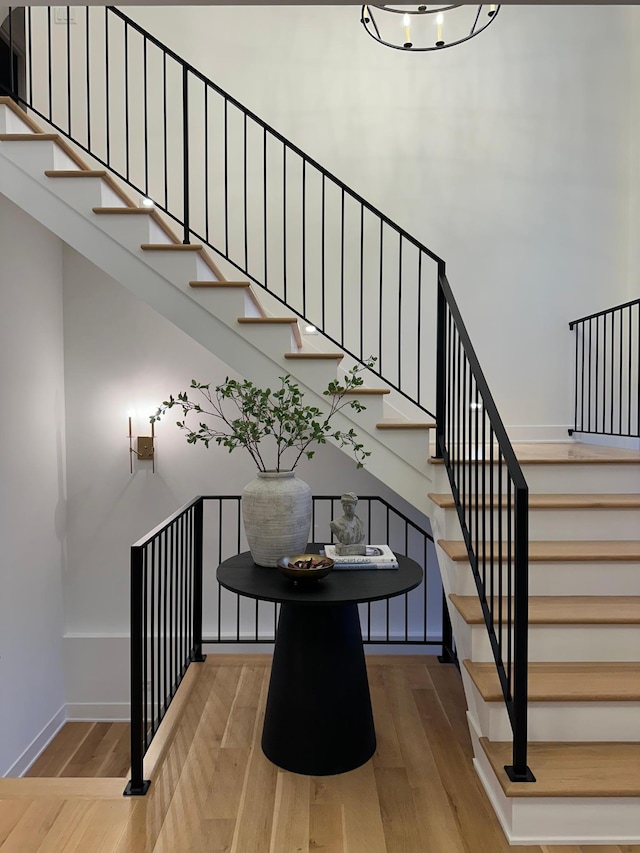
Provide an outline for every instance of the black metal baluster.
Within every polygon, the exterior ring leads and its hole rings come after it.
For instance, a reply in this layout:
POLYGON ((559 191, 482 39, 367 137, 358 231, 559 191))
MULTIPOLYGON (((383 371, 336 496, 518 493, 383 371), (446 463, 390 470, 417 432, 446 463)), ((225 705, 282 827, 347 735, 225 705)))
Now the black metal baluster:
MULTIPOLYGON (((422 336, 421 332, 422 322, 422 251, 418 250, 417 292, 417 329, 416 374, 416 401, 420 406, 422 401, 421 382, 422 356, 422 336)), ((444 428, 440 433, 444 439, 444 428)), ((440 452, 436 446, 436 453, 440 452)))
POLYGON ((109 64, 109 9, 105 6, 105 105, 106 109, 105 124, 105 133, 106 137, 105 141, 106 155, 106 159, 107 165, 110 165, 110 87, 109 81, 110 79, 109 64))
POLYGON ((326 226, 325 222, 326 204, 326 197, 325 176, 323 173, 322 178, 321 205, 321 312, 322 330, 326 329, 325 304, 325 283, 326 261, 326 226))
POLYGON ((167 55, 163 51, 163 72, 162 76, 163 86, 163 166, 164 188, 164 208, 168 210, 168 159, 167 140, 168 116, 167 93, 167 55))
MULTIPOLYGON (((618 434, 622 434, 623 404, 623 309, 621 309, 619 315, 620 322, 619 325, 620 329, 619 334, 620 343, 619 352, 619 405, 618 428, 618 434)), ((612 423, 611 431, 613 432, 613 425, 612 423)), ((615 313, 611 316, 615 316, 615 313)))
POLYGON ((169 577, 168 569, 169 559, 168 535, 166 528, 161 536, 162 552, 162 572, 164 580, 163 623, 163 648, 162 652, 163 662, 163 716, 168 706, 168 698, 170 689, 169 652, 168 644, 169 632, 169 602, 170 598, 169 577))
POLYGON ((28 65, 29 87, 28 91, 29 105, 33 107, 33 74, 32 57, 33 53, 32 48, 32 21, 31 6, 26 6, 27 22, 27 33, 28 55, 28 65))
POLYGON ((378 348, 378 373, 382 375, 383 365, 383 336, 384 322, 383 299, 383 249, 384 243, 383 220, 380 218, 380 236, 379 259, 379 325, 378 348))
MULTIPOLYGON (((218 502, 218 522, 219 538, 218 561, 219 565, 222 561, 222 535, 223 505, 221 499, 218 502)), ((221 640, 221 621, 222 617, 221 600, 223 589, 219 584, 218 587, 217 619, 218 628, 217 637, 219 643, 221 640)))
POLYGON ((142 639, 142 679, 141 684, 143 699, 143 735, 141 739, 144 750, 148 729, 148 656, 149 652, 148 647, 148 598, 149 594, 148 585, 147 548, 141 548, 142 564, 142 629, 141 633, 142 639))
POLYGON ((141 616, 143 600, 142 547, 131 547, 131 558, 130 583, 131 587, 130 642, 130 691, 131 713, 130 729, 131 739, 131 778, 124 791, 124 795, 144 795, 148 789, 150 782, 143 778, 143 759, 144 753, 142 724, 143 726, 143 692, 141 683, 143 678, 143 664, 142 660, 143 646, 141 616))
POLYGON ((360 209, 360 297, 359 328, 360 351, 358 352, 362 361, 364 357, 364 205, 360 204, 360 209))
POLYGON ((91 152, 91 94, 90 71, 90 32, 89 19, 90 7, 85 7, 85 36, 86 52, 85 56, 86 64, 86 81, 87 109, 87 147, 91 152))
MULTIPOLYGON (((71 136, 71 64, 70 27, 70 7, 66 6, 66 13, 67 17, 66 22, 66 51, 67 55, 66 60, 67 82, 67 123, 68 135, 71 136)), ((11 69, 13 72, 13 62, 11 62, 11 69)), ((11 16, 10 18, 10 26, 11 24, 11 16)), ((13 82, 12 84, 12 92, 13 90, 13 82)))
POLYGON ((205 188, 204 192, 205 214, 205 241, 210 243, 210 199, 209 176, 209 161, 210 157, 209 146, 209 109, 208 96, 209 88, 207 84, 203 82, 204 96, 204 184, 205 188))
POLYGON ((592 415, 591 395, 592 393, 592 359, 593 347, 592 326, 592 322, 590 318, 589 323, 589 349, 588 356, 589 354, 588 369, 588 432, 592 431, 591 421, 592 415))
POLYGON ((156 706, 156 681, 155 674, 156 668, 157 642, 155 632, 155 579, 156 575, 155 552, 155 539, 151 540, 150 547, 151 600, 150 615, 150 631, 152 650, 150 668, 150 692, 152 712, 151 727, 153 732, 155 732, 156 706))
POLYGON ((245 112, 243 115, 243 193, 244 215, 244 268, 248 274, 248 180, 247 157, 247 116, 245 112))
POLYGON ((149 197, 149 146, 148 142, 149 138, 148 129, 148 68, 147 39, 143 37, 143 115, 144 137, 144 196, 149 197))
POLYGON ((287 213, 287 170, 286 145, 283 144, 283 296, 285 304, 287 301, 287 213))
POLYGON ((345 305, 344 278, 345 268, 344 270, 345 260, 345 194, 343 188, 341 192, 341 223, 340 227, 341 231, 340 242, 340 333, 340 342, 343 347, 345 343, 345 327, 344 323, 345 305))
POLYGON ((267 249, 268 245, 267 210, 267 188, 268 184, 267 179, 267 144, 266 127, 263 130, 263 211, 264 233, 264 286, 268 290, 268 279, 267 275, 268 269, 267 249))
POLYGON ((128 25, 125 20, 124 29, 124 78, 125 112, 125 172, 126 180, 129 181, 130 171, 130 124, 129 101, 129 62, 128 39, 128 25))
POLYGON ((52 122, 52 69, 53 65, 52 48, 52 40, 51 19, 52 9, 49 5, 47 8, 47 38, 48 60, 48 120, 52 122))
POLYGON ((229 219, 228 196, 228 99, 224 98, 224 120, 223 124, 224 140, 224 215, 225 237, 225 254, 228 258, 229 252, 229 219))
POLYGON ((306 260, 306 160, 303 158, 302 165, 302 311, 303 317, 307 318, 307 304, 306 300, 307 296, 306 273, 306 269, 307 265, 306 260))
POLYGON ((188 87, 188 68, 183 64, 182 73, 183 122, 182 126, 183 134, 183 220, 184 227, 183 238, 183 244, 188 245, 190 242, 190 172, 189 139, 189 110, 188 87))
POLYGON ((203 501, 201 497, 194 507, 195 520, 194 527, 194 568, 193 591, 193 607, 194 661, 202 662, 206 659, 202 652, 203 591, 203 501))
POLYGON ((600 351, 599 342, 599 326, 600 328, 599 318, 596 318, 595 359, 595 384, 594 393, 595 401, 594 422, 595 430, 597 433, 598 427, 598 413, 599 391, 599 349, 600 351))
POLYGON ((399 250, 398 273, 398 325, 397 332, 398 354, 398 360, 397 383, 398 387, 401 387, 402 338, 401 330, 402 326, 402 275, 403 253, 403 241, 402 234, 399 234, 399 250))
MULTIPOLYGON (((603 400, 602 411, 602 433, 606 432, 607 389, 607 315, 604 315, 603 320, 603 375, 602 396, 603 400)), ((610 396, 613 404, 613 382, 612 380, 610 396)), ((613 356, 613 333, 612 336, 612 344, 611 348, 613 356)), ((611 366, 613 369, 613 360, 611 366)), ((613 419, 611 421, 611 425, 612 427, 613 419)))

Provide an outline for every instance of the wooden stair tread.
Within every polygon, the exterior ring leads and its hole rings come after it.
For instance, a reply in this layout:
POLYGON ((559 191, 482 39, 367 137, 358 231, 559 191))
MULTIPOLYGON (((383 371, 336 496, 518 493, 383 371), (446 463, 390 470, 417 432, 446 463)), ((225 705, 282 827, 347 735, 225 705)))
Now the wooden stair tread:
POLYGON ((397 419, 387 419, 375 425, 377 429, 389 430, 393 430, 397 429, 402 430, 427 430, 434 429, 436 425, 434 422, 419 422, 397 419))
POLYGON ((48 177, 55 178, 65 178, 69 177, 74 178, 107 178, 107 174, 106 170, 78 169, 76 170, 45 170, 44 174, 48 177))
POLYGON ((512 764, 512 747, 510 743, 492 742, 485 738, 480 738, 481 745, 507 797, 640 797, 640 743, 602 742, 561 743, 536 742, 528 744, 528 765, 536 778, 535 783, 514 783, 509 780, 503 766, 512 764))
MULTIPOLYGON (((530 596, 528 601, 529 607, 529 624, 555 624, 559 625, 598 624, 640 625, 640 596, 530 596)), ((479 600, 476 596, 461 596, 452 593, 449 598, 464 619, 469 624, 485 624, 479 600)), ((506 619, 508 600, 502 598, 503 613, 506 619)), ((494 605, 497 612, 497 600, 494 605)))
POLYGON ((212 281, 204 280, 198 280, 194 281, 190 281, 188 286, 195 288, 243 288, 247 288, 250 286, 250 282, 244 281, 210 280, 212 281))
POLYGON ((34 132, 32 133, 0 133, 0 141, 58 141, 60 137, 57 133, 34 132))
POLYGON ((268 316, 266 317, 239 317, 238 322, 242 324, 290 324, 297 323, 298 319, 297 317, 276 317, 268 316))
POLYGON ((126 207, 93 207, 92 212, 99 215, 103 214, 128 215, 153 215, 153 209, 146 207, 126 207))
MULTIPOLYGON (((564 702, 587 701, 640 701, 640 662, 528 662, 528 701, 564 702)), ((488 702, 503 702, 502 692, 494 663, 480 663, 464 659, 464 665, 484 700, 488 702)))
MULTIPOLYGON (((598 561, 629 562, 640 561, 640 540, 530 540, 529 545, 529 562, 591 562, 598 561)), ((438 543, 449 557, 457 563, 468 559, 466 547, 462 540, 438 540, 438 543)), ((478 556, 482 559, 483 549, 488 558, 490 554, 490 543, 484 543, 484 549, 481 543, 478 556)), ((507 544, 502 542, 502 560, 507 561, 507 544)), ((498 556, 498 542, 493 545, 494 559, 498 556)))
MULTIPOLYGON (((583 444, 576 442, 561 442, 559 443, 515 443, 513 448, 519 463, 525 465, 549 464, 553 465, 568 464, 640 464, 640 451, 594 445, 583 444)), ((432 458, 432 463, 438 465, 444 464, 442 459, 432 458)), ((497 460, 497 446, 494 445, 494 464, 497 460)), ((485 452, 488 459, 489 453, 488 448, 485 452)), ((432 447, 432 457, 436 449, 432 447)))
POLYGON ((334 360, 339 361, 343 359, 344 355, 341 353, 334 353, 314 352, 307 351, 309 352, 295 352, 285 353, 285 358, 288 359, 334 360))
POLYGON ((141 249, 145 251, 168 251, 166 250, 175 251, 201 251, 203 247, 201 244, 166 243, 160 243, 146 244, 141 244, 141 249))
MULTIPOLYGON (((529 494, 529 509, 535 509, 640 509, 640 494, 529 494)), ((438 506, 446 509, 454 508, 454 501, 451 493, 429 493, 428 497, 438 506)), ((493 508, 498 506, 498 497, 494 495, 493 508)), ((506 496, 502 496, 502 507, 506 506, 506 496)), ((466 504, 475 506, 475 501, 471 498, 466 504)), ((483 507, 484 503, 478 506, 483 507)), ((488 500, 486 506, 489 506, 488 500)))
POLYGON ((385 395, 390 393, 390 389, 371 388, 360 387, 356 388, 350 389, 343 393, 346 395, 385 395))

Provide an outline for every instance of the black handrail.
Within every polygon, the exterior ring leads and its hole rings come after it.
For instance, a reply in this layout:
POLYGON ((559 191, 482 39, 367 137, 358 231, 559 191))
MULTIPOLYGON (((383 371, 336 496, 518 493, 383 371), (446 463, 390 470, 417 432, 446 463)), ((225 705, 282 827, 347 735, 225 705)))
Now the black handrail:
POLYGON ((62 65, 54 81, 51 12, 28 7, 28 101, 12 91, 12 95, 138 192, 148 197, 183 229, 183 242, 196 237, 297 315, 321 329, 326 337, 358 361, 376 354, 375 374, 426 413, 432 414, 423 401, 434 393, 423 385, 432 360, 423 323, 437 314, 436 408, 438 425, 436 453, 446 464, 514 732, 514 777, 526 779, 527 488, 446 279, 444 261, 293 144, 115 7, 105 7, 103 41, 94 37, 89 18, 100 27, 99 14, 87 8, 84 28, 66 26, 62 65), (109 25, 114 18, 124 27, 124 99, 110 82, 109 63, 116 41, 109 25), (162 157, 151 162, 148 141, 152 120, 151 78, 161 83, 162 157), (90 86, 90 57, 93 64, 104 58, 104 129, 94 123, 100 91, 90 86), (35 15, 46 13, 41 57, 49 73, 40 80, 31 48, 35 15), (85 34, 85 75, 78 74, 70 42, 85 34), (138 133, 131 133, 131 102, 137 93, 142 118, 138 133), (86 109, 72 108, 73 94, 86 76, 86 109), (433 288, 422 283, 426 259, 438 266, 433 288), (249 229, 248 186, 252 180, 259 192, 249 229), (182 118, 176 140, 170 136, 167 117, 171 110, 182 118), (364 294, 377 331, 372 334, 363 321, 364 294), (494 497, 503 505, 503 464, 506 472, 506 514, 493 508, 494 497), (475 456, 471 471, 459 448, 467 444, 475 456), (112 128, 119 114, 125 130, 114 142, 112 128), (53 96, 53 83, 65 87, 61 108, 53 96), (219 149, 221 174, 215 175, 211 152, 219 149), (319 276, 312 283, 309 258, 314 255, 319 276), (294 217, 304 225, 300 234, 287 226, 294 217), (497 600, 494 588, 494 563, 498 563, 497 600), (478 459, 479 449, 487 447, 490 459, 478 459), (314 232, 307 227, 314 215, 320 220, 314 232), (262 235, 257 250, 248 234, 262 235), (169 150, 179 142, 182 149, 172 159, 169 150), (241 185, 241 197, 232 199, 234 185, 241 185), (134 35, 142 39, 141 50, 135 53, 134 35), (502 594, 506 551, 506 594, 502 594), (494 549, 494 522, 500 539, 494 549), (468 500, 472 490, 477 496, 474 507, 468 500), (359 316, 359 323, 345 322, 349 316, 359 316), (143 145, 132 153, 132 139, 143 145), (136 76, 130 69, 136 60, 139 65, 136 76), (484 548, 486 527, 492 535, 484 548), (147 72, 155 60, 155 76, 147 72), (503 546, 503 519, 507 535, 503 546))
POLYGON ((528 487, 467 331, 441 263, 438 278, 438 375, 436 443, 445 465, 477 590, 513 734, 513 764, 504 768, 513 781, 535 781, 527 763, 528 578, 528 487))
POLYGON ((575 332, 574 424, 569 434, 576 432, 632 438, 640 438, 640 298, 583 317, 569 322, 569 329, 575 332))
MULTIPOLYGON (((217 545, 207 557, 207 568, 212 570, 226 558, 246 548, 241 536, 240 495, 210 495, 195 497, 131 546, 131 636, 130 659, 131 719, 131 776, 124 795, 145 795, 151 782, 144 779, 144 757, 191 663, 204 661, 202 643, 274 643, 276 630, 277 606, 269 601, 262 605, 273 610, 268 622, 273 628, 267 635, 259 629, 262 622, 258 601, 251 602, 248 623, 241 611, 240 597, 218 589, 217 613, 210 615, 210 621, 218 622, 211 635, 203 638, 203 520, 205 504, 214 510, 217 502, 217 519, 208 517, 211 545, 217 533, 217 545), (225 596, 225 610, 235 621, 232 636, 223 635, 222 592, 225 596)), ((455 660, 451 642, 451 627, 447 617, 443 619, 442 632, 429 635, 429 593, 433 591, 432 573, 439 577, 436 563, 429 559, 428 545, 434 541, 431 534, 383 499, 376 496, 360 496, 359 511, 370 541, 386 541, 397 551, 408 554, 423 564, 425 574, 421 586, 398 599, 403 607, 396 612, 396 632, 392 637, 389 601, 384 603, 382 613, 372 602, 362 605, 362 640, 366 644, 439 646, 445 661, 455 660), (411 604, 414 625, 422 616, 422 632, 409 631, 409 609, 411 604)), ((340 497, 316 494, 313 498, 312 529, 327 527, 340 504, 340 497)))

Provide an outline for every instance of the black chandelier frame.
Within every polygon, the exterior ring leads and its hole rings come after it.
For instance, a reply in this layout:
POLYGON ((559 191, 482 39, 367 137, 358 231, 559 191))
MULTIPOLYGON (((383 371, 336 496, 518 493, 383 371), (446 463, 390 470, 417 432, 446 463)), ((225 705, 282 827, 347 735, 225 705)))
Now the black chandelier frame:
POLYGON ((445 14, 451 10, 461 8, 469 4, 454 4, 431 7, 421 4, 409 11, 405 3, 402 8, 397 8, 390 4, 378 3, 372 3, 361 6, 361 22, 368 35, 379 43, 393 49, 414 52, 424 52, 440 50, 462 44, 484 31, 495 19, 501 7, 498 3, 489 8, 486 21, 478 26, 485 3, 477 6, 470 31, 464 37, 456 39, 450 42, 446 42, 439 37, 433 45, 425 46, 416 46, 410 41, 398 44, 387 41, 382 37, 372 10, 400 15, 419 16, 445 14))

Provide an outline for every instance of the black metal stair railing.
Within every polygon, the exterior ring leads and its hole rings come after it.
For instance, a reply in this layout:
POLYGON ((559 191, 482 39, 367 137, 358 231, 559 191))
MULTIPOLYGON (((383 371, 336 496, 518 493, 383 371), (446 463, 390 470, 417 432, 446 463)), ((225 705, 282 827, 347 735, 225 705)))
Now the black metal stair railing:
POLYGON ((526 780, 526 666, 528 578, 526 485, 446 279, 444 261, 311 158, 115 7, 67 8, 62 25, 55 23, 51 7, 26 7, 24 80, 11 80, 8 93, 156 206, 180 226, 185 244, 198 239, 358 361, 376 356, 375 372, 390 386, 430 416, 434 398, 438 425, 436 455, 444 458, 514 732, 513 778, 526 780))
POLYGON ((433 366, 435 355, 433 336, 421 334, 423 326, 434 326, 438 256, 239 102, 115 7, 73 7, 64 24, 57 24, 51 7, 26 7, 27 54, 25 94, 17 99, 164 212, 179 226, 184 243, 202 242, 307 323, 314 325, 347 354, 360 361, 375 355, 374 371, 391 387, 434 417, 426 402, 434 399, 433 366))
MULTIPOLYGON (((238 644, 275 642, 279 605, 243 598, 219 587, 215 579, 215 569, 225 559, 247 549, 241 525, 240 496, 196 497, 131 546, 131 777, 124 794, 145 795, 150 783, 144 779, 144 757, 191 663, 204 661, 203 644, 238 644)), ((359 605, 364 644, 407 645, 443 647, 443 655, 450 655, 440 622, 442 588, 431 534, 380 497, 360 496, 358 510, 366 529, 368 541, 388 542, 395 551, 410 556, 424 567, 424 580, 418 588, 395 599, 359 605)), ((340 510, 340 496, 313 496, 312 531, 330 530, 329 522, 340 510)))
POLYGON ((502 690, 513 733, 513 761, 505 770, 513 781, 535 781, 527 763, 528 583, 528 487, 503 423, 499 414, 442 267, 439 276, 438 327, 438 372, 436 440, 446 467, 502 690))
POLYGON ((572 321, 568 326, 575 334, 575 366, 574 425, 569 434, 575 432, 636 438, 640 437, 640 298, 572 321))

